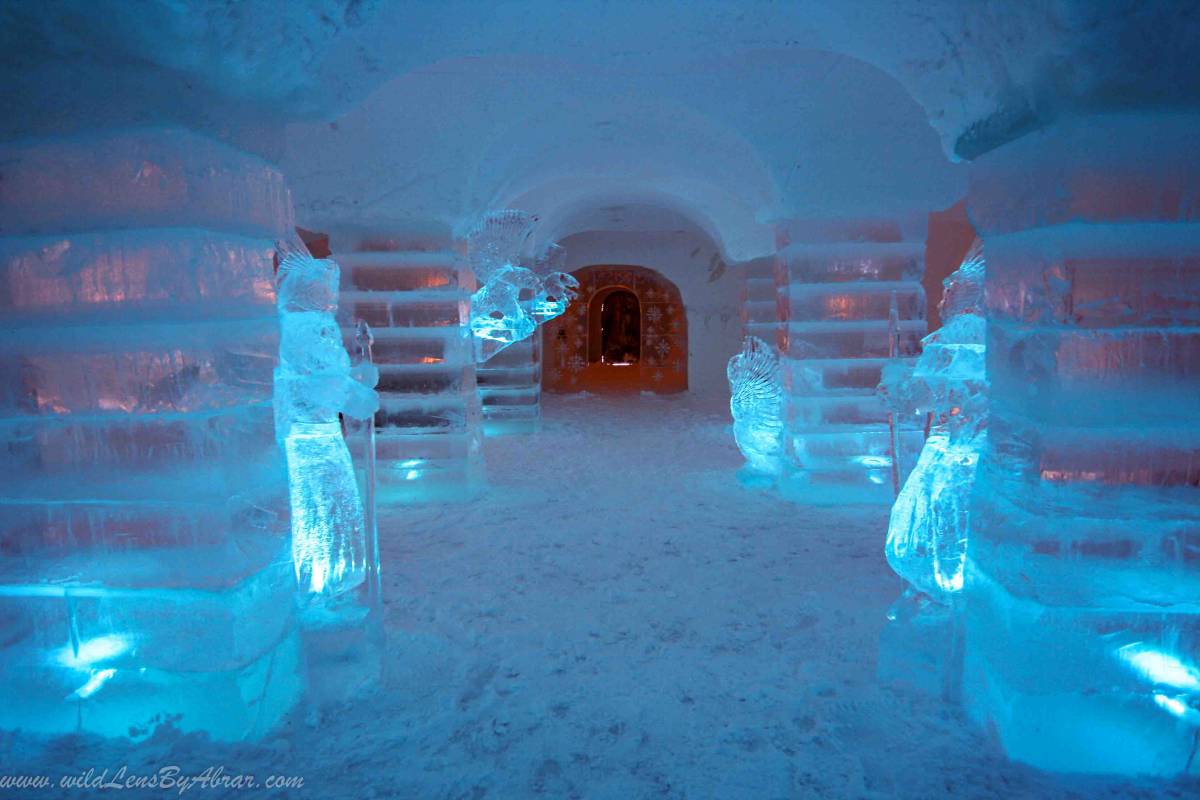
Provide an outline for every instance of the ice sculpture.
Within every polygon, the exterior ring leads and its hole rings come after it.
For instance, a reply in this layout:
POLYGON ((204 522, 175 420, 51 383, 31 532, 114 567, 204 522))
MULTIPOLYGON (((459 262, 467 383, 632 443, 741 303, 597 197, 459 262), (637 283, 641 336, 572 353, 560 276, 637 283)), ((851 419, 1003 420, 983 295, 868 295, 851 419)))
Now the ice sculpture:
POLYGON ((761 339, 751 336, 745 338, 742 351, 731 358, 726 367, 731 394, 730 405, 735 439, 751 470, 766 475, 778 475, 782 468, 784 413, 785 398, 779 357, 773 348, 761 339))
POLYGON ((497 272, 516 263, 520 256, 533 229, 536 218, 523 211, 509 209, 488 213, 482 223, 468 238, 468 261, 480 286, 488 283, 497 272))
POLYGON ((885 369, 881 387, 890 407, 899 412, 917 411, 930 415, 931 429, 917 463, 897 497, 890 516, 886 554, 892 568, 919 591, 943 603, 962 589, 969 524, 969 500, 982 447, 986 442, 985 324, 983 305, 984 258, 978 239, 960 267, 944 281, 944 296, 940 305, 944 326, 923 339, 924 348, 910 376, 902 365, 885 369))
POLYGON ((367 362, 352 368, 335 315, 340 271, 336 262, 293 251, 282 260, 279 272, 278 304, 281 327, 280 361, 275 373, 276 433, 287 457, 292 518, 292 553, 295 572, 302 592, 336 598, 361 583, 365 577, 367 544, 362 503, 338 414, 366 420, 379 408, 374 389, 379 371, 367 362))
POLYGON ((470 327, 477 341, 482 342, 483 360, 513 342, 528 338, 538 326, 528 309, 534 298, 538 285, 537 276, 528 269, 506 264, 498 270, 473 294, 471 302, 472 314, 470 327))
POLYGON ((535 259, 533 269, 540 278, 540 286, 530 306, 530 313, 539 325, 563 314, 569 304, 578 294, 580 286, 579 281, 573 276, 565 272, 566 260, 566 249, 555 243, 551 243, 542 254, 535 259))
POLYGON ((540 324, 562 314, 578 289, 578 282, 572 276, 554 269, 563 260, 562 248, 552 244, 535 262, 535 267, 547 270, 541 274, 519 264, 522 250, 536 220, 525 212, 506 210, 487 215, 483 223, 469 238, 469 259, 479 285, 471 300, 471 330, 474 336, 476 361, 482 363, 513 343, 530 337, 540 324))

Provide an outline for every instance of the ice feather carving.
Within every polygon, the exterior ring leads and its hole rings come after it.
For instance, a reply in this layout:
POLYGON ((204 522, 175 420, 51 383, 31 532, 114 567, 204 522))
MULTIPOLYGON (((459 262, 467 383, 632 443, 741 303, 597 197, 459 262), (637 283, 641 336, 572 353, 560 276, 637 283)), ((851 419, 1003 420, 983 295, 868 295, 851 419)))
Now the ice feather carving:
POLYGON ((781 468, 784 395, 779 357, 771 346, 758 337, 745 337, 742 351, 731 358, 726 368, 731 394, 730 407, 734 422, 733 426, 736 443, 752 470, 767 474, 778 474, 781 468))

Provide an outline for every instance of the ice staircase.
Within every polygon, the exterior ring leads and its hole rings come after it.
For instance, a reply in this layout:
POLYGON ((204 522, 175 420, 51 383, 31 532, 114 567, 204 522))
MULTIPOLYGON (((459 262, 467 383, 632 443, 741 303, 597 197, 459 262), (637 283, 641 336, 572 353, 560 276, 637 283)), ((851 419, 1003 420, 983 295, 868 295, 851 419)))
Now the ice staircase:
MULTIPOLYGON (((924 293, 920 282, 923 270, 924 240, 905 240, 899 225, 867 220, 863 222, 790 224, 782 232, 776 272, 780 340, 785 384, 789 396, 784 449, 792 468, 780 485, 784 495, 806 502, 891 502, 893 495, 892 436, 887 412, 877 392, 882 369, 892 356, 908 360, 917 354, 926 329, 924 293), (889 318, 893 299, 899 315, 894 330, 889 318)), ((897 435, 901 455, 900 480, 911 469, 922 446, 924 429, 916 420, 901 420, 897 435)), ((757 283, 751 285, 760 296, 766 293, 757 283)))
POLYGON ((382 507, 399 504, 469 499, 482 487, 483 471, 481 448, 482 422, 468 322, 471 287, 466 285, 463 261, 455 251, 367 250, 333 254, 341 269, 342 286, 339 313, 348 347, 352 347, 356 320, 366 320, 374 336, 373 356, 380 371, 379 391, 381 408, 377 415, 377 503, 382 507))

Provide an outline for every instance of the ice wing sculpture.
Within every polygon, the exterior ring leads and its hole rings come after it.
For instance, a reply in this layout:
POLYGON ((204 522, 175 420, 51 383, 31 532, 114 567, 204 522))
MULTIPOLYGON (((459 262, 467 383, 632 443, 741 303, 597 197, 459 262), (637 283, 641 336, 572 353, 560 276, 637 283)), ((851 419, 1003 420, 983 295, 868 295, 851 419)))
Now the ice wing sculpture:
POLYGON ((488 213, 483 221, 468 237, 468 260, 479 285, 485 285, 504 267, 516 264, 533 229, 536 219, 526 212, 510 209, 488 213))
POLYGON ((379 371, 368 364, 352 368, 335 317, 339 275, 338 265, 330 259, 318 260, 305 253, 289 253, 280 264, 277 299, 281 325, 280 362, 275 371, 275 431, 287 457, 292 525, 292 550, 295 571, 302 593, 330 598, 340 596, 364 580, 366 549, 363 507, 338 415, 369 419, 379 407, 375 387, 379 371))
POLYGON ((469 259, 480 287, 472 296, 470 327, 474 336, 476 361, 482 363, 509 345, 533 335, 538 325, 563 313, 579 288, 575 278, 557 270, 565 260, 565 251, 554 243, 534 261, 534 270, 519 265, 522 250, 533 226, 533 217, 521 211, 505 210, 488 215, 481 226, 468 238, 469 259))
POLYGON ((734 420, 733 429, 737 446, 747 460, 750 470, 767 475, 778 475, 782 468, 783 417, 784 395, 779 357, 772 347, 758 337, 745 337, 742 351, 731 358, 726 368, 731 393, 730 408, 734 420))
POLYGON ((984 258, 978 239, 960 267, 945 280, 941 309, 944 326, 925 337, 923 350, 911 375, 895 370, 887 370, 880 388, 890 406, 900 411, 932 414, 931 430, 917 463, 900 492, 891 512, 886 548, 887 559, 894 570, 919 591, 943 603, 962 588, 969 525, 969 503, 980 453, 986 441, 987 389, 985 368, 986 324, 983 310, 984 258))

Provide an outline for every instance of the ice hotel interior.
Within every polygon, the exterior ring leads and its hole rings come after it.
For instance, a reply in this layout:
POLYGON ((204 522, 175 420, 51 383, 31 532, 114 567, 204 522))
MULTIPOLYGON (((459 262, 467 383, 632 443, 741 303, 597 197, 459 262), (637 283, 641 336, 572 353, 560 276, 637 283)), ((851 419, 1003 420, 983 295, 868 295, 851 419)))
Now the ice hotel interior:
POLYGON ((932 800, 1182 800, 1200 797, 1200 3, 1177 0, 0 0, 0 796, 511 800, 932 800))

